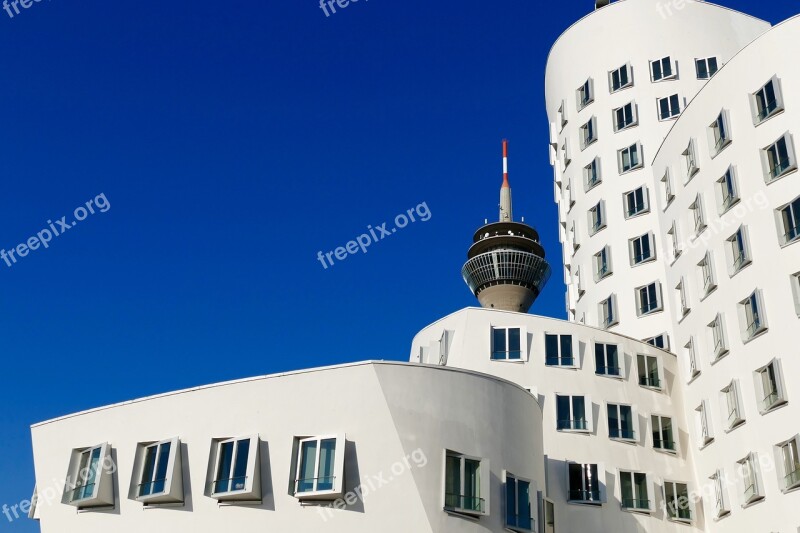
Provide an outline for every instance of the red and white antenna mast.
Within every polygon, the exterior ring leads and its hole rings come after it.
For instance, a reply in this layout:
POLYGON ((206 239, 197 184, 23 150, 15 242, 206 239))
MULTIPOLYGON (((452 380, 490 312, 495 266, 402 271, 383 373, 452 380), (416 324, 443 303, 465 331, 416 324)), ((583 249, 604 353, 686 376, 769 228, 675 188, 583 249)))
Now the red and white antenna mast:
POLYGON ((509 222, 513 221, 512 202, 511 190, 508 178, 508 140, 503 140, 502 144, 503 148, 503 182, 500 193, 500 203, 499 222, 509 222))

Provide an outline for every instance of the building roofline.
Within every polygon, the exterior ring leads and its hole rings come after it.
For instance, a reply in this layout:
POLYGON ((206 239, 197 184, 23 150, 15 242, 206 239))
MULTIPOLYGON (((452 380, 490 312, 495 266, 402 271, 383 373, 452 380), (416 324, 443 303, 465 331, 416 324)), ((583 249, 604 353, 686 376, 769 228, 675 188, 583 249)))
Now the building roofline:
POLYGON ((144 402, 205 390, 285 377, 366 366, 387 366, 418 367, 433 370, 452 372, 476 376, 509 385, 529 394, 525 388, 511 381, 486 373, 460 368, 400 361, 367 360, 358 362, 325 366, 251 377, 204 385, 143 397, 89 409, 35 423, 29 426, 33 429, 77 417, 144 402))

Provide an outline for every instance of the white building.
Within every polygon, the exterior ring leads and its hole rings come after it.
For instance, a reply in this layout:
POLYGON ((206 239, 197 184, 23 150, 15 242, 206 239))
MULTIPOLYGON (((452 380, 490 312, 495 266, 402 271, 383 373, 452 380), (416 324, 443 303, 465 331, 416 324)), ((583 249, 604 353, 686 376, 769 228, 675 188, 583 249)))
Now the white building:
POLYGON ((488 532, 585 533, 698 532, 791 533, 800 532, 800 363, 792 345, 800 311, 800 207, 800 185, 793 133, 800 130, 800 17, 776 26, 716 5, 697 1, 598 1, 596 10, 566 31, 554 46, 547 66, 546 91, 567 294, 568 322, 524 314, 551 274, 535 229, 513 220, 508 176, 504 179, 499 220, 477 230, 462 274, 483 307, 463 309, 430 325, 414 336, 409 363, 367 362, 224 383, 127 402, 36 424, 32 429, 37 484, 34 501, 2 512, 31 514, 44 533, 245 530, 368 532, 488 532))

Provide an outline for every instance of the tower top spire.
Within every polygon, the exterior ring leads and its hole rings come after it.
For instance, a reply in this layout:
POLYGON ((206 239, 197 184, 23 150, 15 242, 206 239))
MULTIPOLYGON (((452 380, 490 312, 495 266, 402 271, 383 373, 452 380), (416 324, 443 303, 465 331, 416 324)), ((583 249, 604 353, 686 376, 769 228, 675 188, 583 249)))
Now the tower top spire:
POLYGON ((508 178, 508 141, 504 139, 502 142, 503 152, 503 181, 500 192, 499 221, 502 222, 512 222, 513 220, 512 202, 511 189, 508 178))

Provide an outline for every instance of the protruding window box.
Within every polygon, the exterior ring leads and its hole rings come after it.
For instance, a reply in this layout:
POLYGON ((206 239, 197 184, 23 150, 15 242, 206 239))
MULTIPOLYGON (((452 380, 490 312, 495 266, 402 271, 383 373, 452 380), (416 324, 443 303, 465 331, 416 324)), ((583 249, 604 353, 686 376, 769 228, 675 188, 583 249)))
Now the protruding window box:
POLYGON ((152 443, 139 443, 137 451, 137 462, 134 471, 138 473, 138 483, 135 488, 135 499, 147 505, 158 504, 173 504, 182 503, 184 498, 181 460, 180 443, 179 439, 175 438, 170 440, 152 443))
POLYGON ((79 509, 114 507, 115 499, 113 484, 113 472, 115 471, 111 447, 107 442, 93 447, 76 449, 72 451, 64 496, 62 501, 79 509))
POLYGON ((260 476, 259 437, 255 436, 242 437, 216 440, 213 449, 212 463, 214 467, 214 476, 211 483, 210 496, 220 502, 257 502, 262 500, 260 476))
POLYGON ((293 489, 295 497, 300 500, 334 500, 344 495, 344 471, 345 435, 325 435, 327 436, 295 437, 295 477, 293 489))

